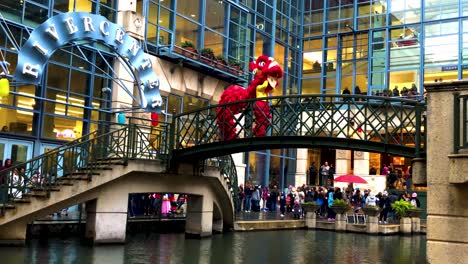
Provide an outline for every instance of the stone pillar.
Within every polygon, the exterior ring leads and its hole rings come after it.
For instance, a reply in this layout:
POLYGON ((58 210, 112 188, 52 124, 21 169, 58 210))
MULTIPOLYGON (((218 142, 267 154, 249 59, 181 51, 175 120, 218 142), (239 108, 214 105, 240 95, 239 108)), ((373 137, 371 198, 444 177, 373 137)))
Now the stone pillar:
POLYGON ((92 240, 96 244, 119 243, 125 243, 126 235, 127 214, 128 198, 128 193, 118 193, 106 192, 97 197, 99 198, 86 203, 87 218, 85 238, 92 240))
POLYGON ((27 229, 27 224, 26 220, 16 220, 12 222, 1 226, 0 227, 0 245, 10 245, 14 246, 21 245, 25 245, 27 229))
POLYGON ((335 230, 338 231, 346 231, 346 219, 344 214, 336 214, 335 223, 335 230))
POLYGON ((412 160, 412 184, 427 184, 427 178, 426 163, 426 159, 420 158, 416 158, 412 160))
MULTIPOLYGON (((450 176, 453 166, 468 158, 453 159, 452 155, 463 155, 467 151, 462 149, 459 153, 454 154, 454 96, 458 94, 464 95, 468 94, 468 82, 464 81, 430 83, 425 85, 427 96, 427 119, 426 130, 427 146, 426 151, 427 189, 427 259, 428 263, 438 263, 442 259, 447 263, 461 263, 468 258, 468 237, 466 220, 468 216, 466 197, 468 190, 468 184, 450 182, 450 176)), ((458 175, 463 176, 468 174, 465 166, 463 170, 457 170, 458 175)), ((461 106, 460 117, 463 111, 461 106)))
POLYGON ((412 223, 411 218, 407 217, 402 217, 400 220, 400 233, 407 234, 411 234, 412 228, 412 223))
POLYGON ((338 174, 345 174, 350 173, 351 165, 351 151, 347 150, 337 149, 336 152, 336 156, 335 173, 338 174))
POLYGON ((216 219, 218 220, 213 220, 213 232, 218 234, 223 233, 223 220, 221 219, 216 219))
POLYGON ((213 199, 208 195, 202 196, 189 195, 187 201, 187 213, 185 231, 186 237, 193 237, 198 238, 207 237, 212 235, 213 225, 213 199))
POLYGON ((421 227, 421 219, 418 217, 412 217, 411 220, 411 229, 412 233, 420 233, 421 227))
POLYGON ((316 227, 316 213, 314 212, 308 212, 306 213, 305 222, 305 226, 309 229, 315 229, 316 227))
POLYGON ((378 216, 367 216, 367 233, 374 234, 378 234, 379 231, 378 216))
POLYGON ((308 150, 306 149, 302 149, 298 148, 297 151, 296 169, 295 182, 295 186, 302 186, 302 185, 307 183, 307 175, 306 170, 307 172, 307 166, 308 150))
POLYGON ((231 155, 234 161, 236 168, 238 184, 239 186, 241 183, 245 183, 245 171, 246 165, 243 161, 243 153, 236 153, 231 155))
POLYGON ((369 173, 369 152, 355 151, 354 152, 354 172, 352 172, 356 175, 368 175, 369 173))

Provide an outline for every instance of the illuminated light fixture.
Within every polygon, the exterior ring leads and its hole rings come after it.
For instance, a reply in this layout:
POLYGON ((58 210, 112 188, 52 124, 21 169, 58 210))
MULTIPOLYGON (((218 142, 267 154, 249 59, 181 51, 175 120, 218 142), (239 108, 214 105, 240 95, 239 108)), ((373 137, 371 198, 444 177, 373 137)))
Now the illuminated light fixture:
POLYGON ((1 97, 8 96, 10 92, 10 89, 9 80, 5 78, 1 79, 0 80, 0 95, 1 97))
POLYGON ((24 111, 20 110, 16 110, 17 113, 20 114, 33 116, 33 113, 31 112, 24 111))
POLYGON ((197 16, 195 14, 191 14, 191 18, 192 16, 193 18, 197 16))
POLYGON ((158 20, 159 23, 163 23, 163 20, 158 20))

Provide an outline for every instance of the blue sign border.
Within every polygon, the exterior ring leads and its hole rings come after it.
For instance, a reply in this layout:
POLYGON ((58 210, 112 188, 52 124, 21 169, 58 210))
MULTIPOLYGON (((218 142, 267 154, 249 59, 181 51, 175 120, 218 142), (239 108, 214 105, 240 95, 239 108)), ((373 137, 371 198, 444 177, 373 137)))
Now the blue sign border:
POLYGON ((159 90, 160 82, 152 67, 151 59, 143 50, 140 45, 139 41, 127 34, 121 26, 111 22, 103 16, 82 12, 70 12, 60 14, 50 18, 43 23, 32 32, 29 38, 21 49, 18 54, 18 63, 13 78, 18 83, 24 83, 37 85, 41 82, 44 71, 44 67, 55 51, 61 47, 72 42, 82 40, 89 40, 103 43, 110 47, 120 56, 126 60, 133 72, 135 78, 139 83, 140 107, 152 112, 161 113, 162 101, 159 90))

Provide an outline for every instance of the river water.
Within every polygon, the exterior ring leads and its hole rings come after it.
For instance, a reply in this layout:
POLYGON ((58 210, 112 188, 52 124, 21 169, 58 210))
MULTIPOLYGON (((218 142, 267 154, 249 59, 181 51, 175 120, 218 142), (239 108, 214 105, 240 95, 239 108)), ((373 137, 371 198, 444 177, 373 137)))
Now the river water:
POLYGON ((127 236, 127 243, 123 245, 86 246, 81 244, 79 238, 50 238, 44 241, 36 240, 30 241, 26 247, 0 247, 0 263, 10 264, 23 263, 85 263, 108 264, 133 263, 138 264, 151 263, 285 263, 299 264, 304 263, 421 263, 426 263, 426 236, 371 236, 363 234, 339 233, 324 231, 300 230, 290 230, 288 231, 234 232, 214 236, 210 239, 185 239, 184 233, 168 234, 136 234, 127 236))

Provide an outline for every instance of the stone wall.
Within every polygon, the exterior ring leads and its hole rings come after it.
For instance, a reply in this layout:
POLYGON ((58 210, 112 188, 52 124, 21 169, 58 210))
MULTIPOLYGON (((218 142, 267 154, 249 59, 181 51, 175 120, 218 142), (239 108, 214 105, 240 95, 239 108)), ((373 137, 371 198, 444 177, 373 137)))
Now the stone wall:
POLYGON ((427 114, 427 184, 428 188, 427 227, 427 258, 429 263, 464 263, 468 257, 468 204, 466 200, 468 192, 468 185, 466 181, 450 182, 451 177, 467 179, 467 170, 460 167, 460 162, 466 163, 468 157, 462 154, 454 154, 454 95, 458 93, 463 94, 468 94, 468 82, 460 81, 456 82, 432 83, 426 85, 428 103, 427 114))

